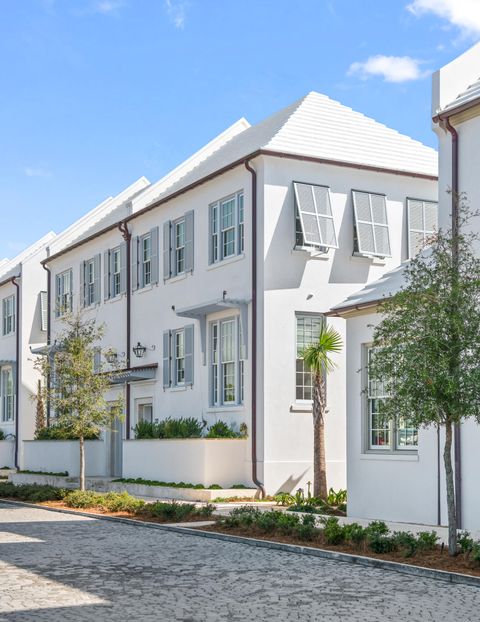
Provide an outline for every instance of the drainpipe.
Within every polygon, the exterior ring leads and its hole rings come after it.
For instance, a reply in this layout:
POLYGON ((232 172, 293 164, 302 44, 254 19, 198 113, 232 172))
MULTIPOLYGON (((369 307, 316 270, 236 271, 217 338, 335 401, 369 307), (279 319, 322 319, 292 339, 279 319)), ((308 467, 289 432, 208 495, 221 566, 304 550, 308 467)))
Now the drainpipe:
MULTIPOLYGON (((458 132, 452 124, 449 117, 445 117, 445 127, 451 135, 452 151, 451 155, 452 163, 451 181, 452 201, 452 236, 455 241, 459 232, 459 221, 458 198, 459 190, 458 149, 459 141, 458 132)), ((454 427, 454 454, 455 476, 455 495, 457 522, 457 528, 462 529, 462 494, 461 453, 461 426, 457 423, 454 427)), ((458 244, 452 245, 452 258, 454 262, 458 262, 458 244)))
POLYGON ((16 360, 15 387, 15 441, 14 464, 15 468, 19 470, 18 457, 19 431, 19 379, 21 363, 20 340, 20 327, 21 323, 20 312, 20 286, 17 280, 18 276, 11 279, 12 284, 16 287, 16 305, 15 328, 15 346, 16 352, 15 356, 16 360))
MULTIPOLYGON (((41 263, 42 267, 47 273, 47 350, 48 352, 51 341, 51 271, 48 265, 41 263)), ((47 397, 46 409, 46 422, 48 427, 50 423, 50 399, 47 397)), ((50 373, 48 372, 46 377, 47 389, 47 394, 48 397, 48 389, 50 388, 50 373)))
MULTIPOLYGON (((130 369, 131 343, 131 237, 131 233, 126 222, 122 221, 118 226, 121 232, 126 245, 126 368, 130 369)), ((125 404, 126 440, 130 439, 131 414, 130 409, 130 388, 130 384, 127 379, 126 386, 125 404)))
POLYGON ((258 480, 257 465, 257 175, 256 171, 250 164, 250 160, 245 160, 245 168, 251 173, 252 179, 252 244, 252 343, 251 354, 252 358, 251 399, 251 442, 252 464, 252 480, 257 487, 260 494, 261 498, 265 498, 265 490, 263 484, 258 480))

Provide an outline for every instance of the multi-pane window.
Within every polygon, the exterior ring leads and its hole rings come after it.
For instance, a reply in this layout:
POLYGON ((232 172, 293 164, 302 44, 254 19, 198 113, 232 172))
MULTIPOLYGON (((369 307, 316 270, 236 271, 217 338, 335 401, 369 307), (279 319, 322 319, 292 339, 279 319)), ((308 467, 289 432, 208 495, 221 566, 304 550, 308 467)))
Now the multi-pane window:
POLYGON ((218 262, 241 253, 244 251, 244 201, 243 192, 239 192, 232 196, 210 205, 210 263, 218 262))
POLYGON ((306 365, 302 356, 305 349, 318 341, 319 335, 323 320, 322 316, 314 315, 296 315, 296 401, 311 401, 313 398, 313 375, 306 365))
POLYGON ((72 311, 72 273, 70 269, 61 273, 56 276, 56 313, 57 317, 64 315, 64 314, 72 311))
POLYGON ((185 332, 183 329, 174 332, 174 384, 177 386, 182 386, 185 382, 185 332))
POLYGON ((13 333, 15 330, 15 297, 16 296, 12 295, 2 300, 2 322, 3 330, 2 328, 3 335, 7 335, 13 333))
POLYGON ((240 342, 239 317, 222 320, 212 323, 210 332, 211 346, 211 401, 213 405, 230 405, 243 403, 244 383, 244 368, 242 348, 240 342))
POLYGON ((141 238, 141 279, 143 287, 151 283, 151 237, 149 233, 141 238))
POLYGON ((0 385, 1 395, 1 418, 3 422, 11 422, 14 418, 14 399, 13 376, 12 369, 9 367, 1 369, 0 385))
POLYGON ((153 406, 152 402, 147 402, 143 403, 139 403, 137 406, 137 418, 138 422, 147 422, 152 423, 153 419, 153 406))
POLYGON ((183 219, 174 223, 174 250, 175 272, 176 275, 183 273, 185 270, 185 219, 183 219))
POLYGON ((112 272, 111 277, 112 297, 120 296, 121 290, 121 253, 120 248, 115 248, 117 249, 112 250, 111 259, 111 264, 112 272))
POLYGON ((294 182, 294 188, 296 204, 296 245, 303 247, 308 246, 327 249, 330 248, 337 248, 337 241, 331 206, 330 196, 330 192, 328 187, 303 183, 294 182))
POLYGON ((392 421, 385 418, 381 412, 381 405, 384 400, 388 399, 385 383, 382 381, 372 379, 368 373, 372 359, 375 354, 375 348, 369 348, 367 352, 367 424, 368 432, 367 447, 371 450, 382 450, 386 451, 412 449, 417 449, 418 443, 418 431, 408 420, 401 418, 392 421))
POLYGON ((85 267, 85 302, 86 306, 92 305, 94 303, 95 295, 95 277, 96 279, 94 260, 92 259, 87 261, 85 267))
POLYGON ((355 219, 354 221, 355 227, 354 250, 359 253, 368 256, 375 256, 382 257, 391 256, 389 231, 385 195, 364 192, 353 190, 352 193, 355 219))
POLYGON ((438 226, 438 204, 435 202, 408 198, 407 201, 408 227, 408 251, 409 259, 413 257, 424 247, 428 240, 434 233, 438 226))

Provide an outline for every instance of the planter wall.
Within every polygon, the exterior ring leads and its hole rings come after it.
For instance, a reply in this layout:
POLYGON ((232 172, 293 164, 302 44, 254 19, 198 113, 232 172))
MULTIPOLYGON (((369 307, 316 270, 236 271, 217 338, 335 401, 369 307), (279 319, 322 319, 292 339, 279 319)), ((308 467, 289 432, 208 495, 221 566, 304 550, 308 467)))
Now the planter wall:
POLYGON ((8 466, 8 467, 13 468, 14 466, 14 450, 15 442, 12 440, 0 440, 0 468, 8 466))
POLYGON ((214 484, 227 488, 235 484, 251 485, 251 464, 247 459, 248 440, 244 439, 193 439, 151 440, 124 440, 123 447, 123 478, 138 478, 168 482, 184 482, 208 486, 214 484))
MULTIPOLYGON (((79 477, 79 441, 51 440, 35 440, 33 441, 23 441, 24 453, 24 470, 51 472, 68 472, 70 477, 79 477)), ((105 444, 102 440, 85 441, 86 475, 91 477, 100 476, 106 476, 107 458, 105 444)))

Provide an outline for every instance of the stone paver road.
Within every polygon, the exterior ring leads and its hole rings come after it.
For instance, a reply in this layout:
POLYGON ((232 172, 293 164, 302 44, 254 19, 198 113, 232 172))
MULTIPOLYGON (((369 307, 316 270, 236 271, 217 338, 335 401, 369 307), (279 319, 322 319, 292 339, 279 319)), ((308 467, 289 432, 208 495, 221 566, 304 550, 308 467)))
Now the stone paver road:
POLYGON ((0 621, 74 622, 113 620, 117 622, 170 621, 196 622, 237 621, 346 621, 350 622, 405 621, 471 622, 480 620, 480 588, 460 586, 310 557, 134 526, 9 505, 0 503, 0 621))

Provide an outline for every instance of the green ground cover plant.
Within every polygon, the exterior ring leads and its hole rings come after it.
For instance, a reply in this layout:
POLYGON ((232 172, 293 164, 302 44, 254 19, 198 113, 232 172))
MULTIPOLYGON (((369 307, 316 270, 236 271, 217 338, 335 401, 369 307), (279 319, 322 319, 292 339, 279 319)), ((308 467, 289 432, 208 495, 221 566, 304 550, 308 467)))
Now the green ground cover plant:
POLYGON ((181 418, 176 419, 169 417, 159 422, 154 422, 142 421, 137 423, 133 430, 135 439, 171 439, 194 438, 207 438, 211 439, 222 438, 247 438, 247 433, 246 425, 242 424, 238 432, 230 425, 222 421, 218 421, 205 431, 205 423, 193 417, 181 418))
POLYGON ((116 482, 130 484, 136 484, 150 486, 181 488, 213 490, 222 490, 223 488, 217 484, 213 484, 209 486, 205 486, 201 484, 197 484, 181 482, 165 482, 154 480, 148 480, 140 478, 119 478, 111 481, 116 482))
POLYGON ((68 476, 68 472, 67 471, 59 472, 39 471, 31 470, 18 470, 17 472, 20 474, 28 474, 39 475, 60 476, 66 477, 68 476))

